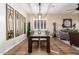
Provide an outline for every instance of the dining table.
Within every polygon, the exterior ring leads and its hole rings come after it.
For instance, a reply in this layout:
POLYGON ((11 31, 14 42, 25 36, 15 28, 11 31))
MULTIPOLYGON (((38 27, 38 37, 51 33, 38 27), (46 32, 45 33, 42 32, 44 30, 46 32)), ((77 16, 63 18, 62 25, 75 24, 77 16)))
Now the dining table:
POLYGON ((29 35, 28 40, 28 53, 32 53, 32 45, 34 41, 34 39, 38 38, 37 39, 37 40, 39 43, 45 40, 46 43, 46 49, 47 53, 50 53, 50 35, 49 35, 46 33, 41 33, 43 32, 39 33, 40 32, 36 33, 33 33, 29 35), (42 39, 43 37, 44 39, 44 40, 42 39))

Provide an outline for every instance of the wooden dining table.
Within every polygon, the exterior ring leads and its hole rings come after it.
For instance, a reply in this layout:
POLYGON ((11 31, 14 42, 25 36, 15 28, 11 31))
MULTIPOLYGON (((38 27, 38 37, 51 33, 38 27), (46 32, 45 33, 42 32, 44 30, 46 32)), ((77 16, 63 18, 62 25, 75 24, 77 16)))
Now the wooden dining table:
POLYGON ((32 53, 32 49, 33 39, 36 38, 38 39, 38 42, 42 42, 41 39, 41 38, 45 38, 46 40, 45 39, 46 45, 46 49, 47 53, 50 53, 50 36, 48 35, 40 35, 42 34, 35 35, 33 34, 29 36, 28 39, 28 53, 32 53))

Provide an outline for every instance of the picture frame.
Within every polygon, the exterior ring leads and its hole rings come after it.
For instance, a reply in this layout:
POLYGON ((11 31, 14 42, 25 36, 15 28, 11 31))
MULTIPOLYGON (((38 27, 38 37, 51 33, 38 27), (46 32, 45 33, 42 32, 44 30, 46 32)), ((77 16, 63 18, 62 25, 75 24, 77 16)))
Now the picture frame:
POLYGON ((62 23, 63 28, 72 28, 72 19, 63 19, 63 25, 62 23))

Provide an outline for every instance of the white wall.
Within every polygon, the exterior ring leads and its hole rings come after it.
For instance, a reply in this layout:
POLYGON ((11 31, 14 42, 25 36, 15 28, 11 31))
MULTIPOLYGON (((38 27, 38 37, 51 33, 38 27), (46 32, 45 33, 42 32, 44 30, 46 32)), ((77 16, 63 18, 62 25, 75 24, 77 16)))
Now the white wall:
POLYGON ((1 3, 0 6, 0 44, 4 41, 6 40, 6 34, 5 36, 6 32, 6 19, 5 21, 6 17, 5 19, 6 13, 5 8, 6 10, 5 5, 6 4, 1 3))
MULTIPOLYGON (((78 29, 79 31, 79 14, 48 14, 47 17, 47 21, 48 25, 47 23, 47 29, 51 32, 49 33, 53 33, 53 22, 56 22, 57 27, 57 31, 58 30, 64 29, 62 28, 63 20, 64 19, 68 19, 66 18, 71 19, 72 19, 72 24, 76 23, 76 29, 78 29)), ((33 29, 33 19, 36 18, 36 15, 30 15, 30 18, 29 19, 31 23, 31 29, 33 29)))
POLYGON ((72 24, 76 23, 76 29, 78 29, 79 31, 79 15, 78 14, 72 15, 74 14, 53 14, 55 15, 52 14, 47 16, 48 20, 48 23, 49 21, 47 28, 48 26, 48 30, 51 30, 49 31, 53 33, 53 22, 56 22, 57 28, 56 26, 57 30, 59 30, 63 29, 62 25, 63 23, 63 19, 72 19, 72 24))
MULTIPOLYGON (((6 52, 10 49, 12 48, 25 39, 26 39, 26 34, 21 35, 12 39, 6 40, 6 4, 4 3, 0 3, 0 54, 4 54, 6 52)), ((22 11, 24 10, 22 10, 17 7, 16 8, 16 4, 9 4, 10 6, 14 8, 14 9, 18 11, 23 15, 26 17, 26 14, 22 11)))

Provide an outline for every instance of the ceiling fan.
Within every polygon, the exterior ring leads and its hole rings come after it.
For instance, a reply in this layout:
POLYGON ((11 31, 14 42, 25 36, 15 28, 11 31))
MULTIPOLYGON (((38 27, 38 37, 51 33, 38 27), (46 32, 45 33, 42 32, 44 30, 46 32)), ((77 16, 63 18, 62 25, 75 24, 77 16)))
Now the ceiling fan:
POLYGON ((77 8, 66 10, 69 11, 71 13, 76 12, 74 11, 79 11, 79 4, 77 4, 77 8))

